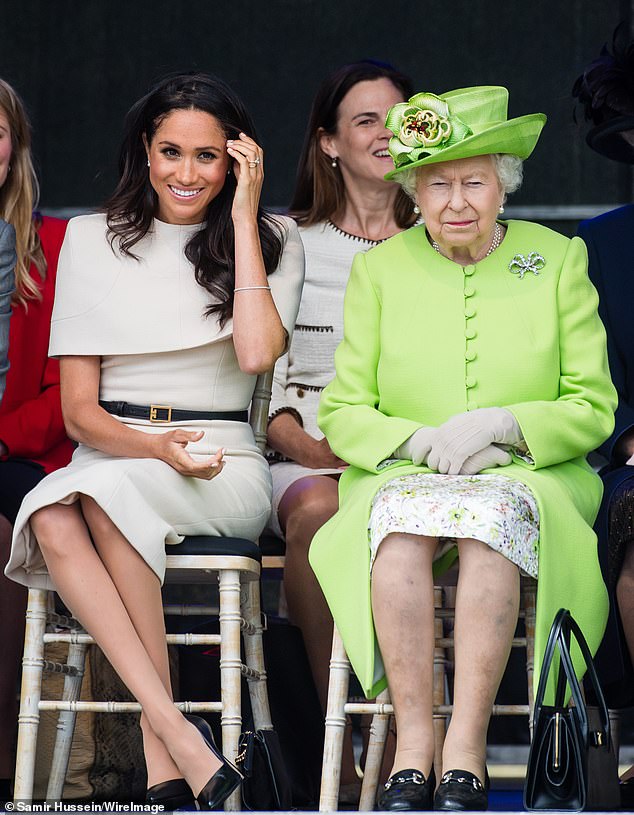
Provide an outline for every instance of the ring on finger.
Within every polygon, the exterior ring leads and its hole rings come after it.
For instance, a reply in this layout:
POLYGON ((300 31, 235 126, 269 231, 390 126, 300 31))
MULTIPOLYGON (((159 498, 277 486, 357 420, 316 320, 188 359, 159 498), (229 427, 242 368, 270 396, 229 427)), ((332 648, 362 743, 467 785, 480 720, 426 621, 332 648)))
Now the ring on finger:
POLYGON ((251 161, 249 161, 248 165, 250 168, 254 168, 258 166, 261 162, 260 158, 258 157, 257 157, 251 161))

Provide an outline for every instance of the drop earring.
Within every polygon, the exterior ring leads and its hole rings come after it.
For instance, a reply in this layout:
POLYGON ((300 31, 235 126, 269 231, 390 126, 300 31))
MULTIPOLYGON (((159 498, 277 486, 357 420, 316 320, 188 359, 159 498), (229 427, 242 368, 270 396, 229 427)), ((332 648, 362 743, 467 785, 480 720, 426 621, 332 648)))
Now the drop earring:
POLYGON ((147 161, 147 167, 150 167, 150 160, 148 156, 147 161))
POLYGON ((420 215, 421 211, 419 206, 417 205, 419 204, 414 204, 413 210, 414 214, 419 215, 420 215))
POLYGON ((504 207, 502 203, 499 207, 499 211, 498 209, 499 214, 503 214, 504 212, 504 207))
POLYGON ((333 168, 337 168, 338 166, 338 157, 334 156, 336 157, 332 157, 331 164, 331 165, 333 168))

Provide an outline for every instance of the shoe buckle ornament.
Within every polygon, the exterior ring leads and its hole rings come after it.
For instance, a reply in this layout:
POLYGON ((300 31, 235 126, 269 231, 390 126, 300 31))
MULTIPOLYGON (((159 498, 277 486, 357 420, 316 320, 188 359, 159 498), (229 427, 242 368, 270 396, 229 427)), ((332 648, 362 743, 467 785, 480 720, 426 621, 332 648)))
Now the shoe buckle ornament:
POLYGON ((449 783, 451 781, 458 783, 462 783, 471 784, 475 791, 482 792, 484 791, 484 787, 477 777, 474 776, 470 779, 460 775, 455 775, 453 771, 448 771, 443 776, 440 783, 441 785, 449 783))
POLYGON ((402 783, 412 783, 421 785, 425 784, 425 777, 421 772, 415 771, 410 774, 393 776, 388 779, 383 788, 387 790, 391 788, 393 784, 402 783))

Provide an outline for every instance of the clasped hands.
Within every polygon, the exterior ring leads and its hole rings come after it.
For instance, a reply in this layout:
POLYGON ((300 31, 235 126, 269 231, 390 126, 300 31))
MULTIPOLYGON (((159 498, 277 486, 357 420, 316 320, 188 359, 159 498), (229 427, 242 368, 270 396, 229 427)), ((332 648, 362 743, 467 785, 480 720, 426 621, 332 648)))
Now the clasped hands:
POLYGON ((478 409, 454 416, 438 427, 423 427, 418 430, 395 451, 395 457, 409 459, 416 465, 426 464, 431 470, 450 475, 473 475, 487 468, 509 465, 513 459, 508 452, 497 445, 515 445, 522 441, 522 433, 513 413, 503 408, 491 407, 478 409))

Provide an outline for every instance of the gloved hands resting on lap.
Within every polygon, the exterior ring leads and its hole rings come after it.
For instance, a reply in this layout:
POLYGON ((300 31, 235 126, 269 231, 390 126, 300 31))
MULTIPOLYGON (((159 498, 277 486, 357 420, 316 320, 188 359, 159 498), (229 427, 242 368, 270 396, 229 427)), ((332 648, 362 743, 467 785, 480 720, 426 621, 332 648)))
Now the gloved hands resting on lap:
POLYGON ((459 472, 460 475, 474 475, 485 469, 501 466, 506 466, 512 462, 512 456, 505 450, 493 444, 491 444, 482 450, 474 454, 465 460, 459 472))
POLYGON ((418 466, 426 464, 428 455, 432 449, 434 437, 438 429, 434 427, 422 427, 416 431, 402 444, 398 447, 394 453, 394 458, 405 459, 411 459, 413 463, 418 466))
POLYGON ((493 466, 503 466, 511 461, 510 454, 493 445, 500 444, 514 445, 522 441, 522 434, 514 415, 504 408, 493 407, 479 409, 456 415, 438 427, 424 427, 419 429, 395 451, 395 457, 410 458, 414 464, 426 464, 429 468, 445 474, 472 474, 493 466))

